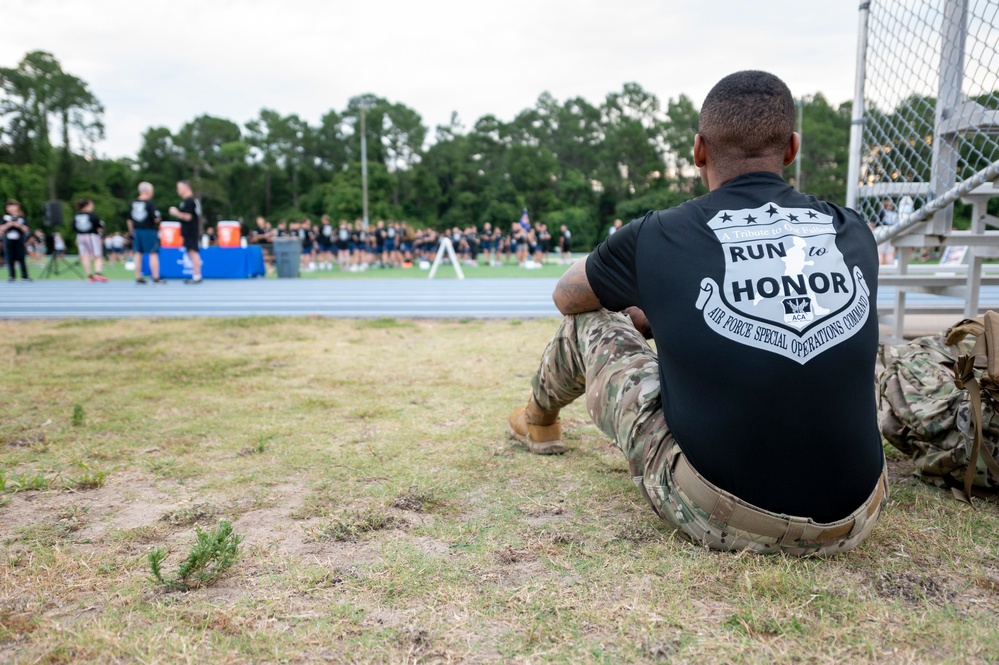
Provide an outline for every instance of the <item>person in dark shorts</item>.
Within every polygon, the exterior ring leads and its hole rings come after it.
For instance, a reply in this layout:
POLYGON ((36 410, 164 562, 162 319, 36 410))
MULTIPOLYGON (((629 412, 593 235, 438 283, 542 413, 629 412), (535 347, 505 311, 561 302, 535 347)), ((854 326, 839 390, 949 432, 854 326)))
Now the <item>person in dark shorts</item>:
POLYGON ((333 257, 334 231, 330 216, 326 214, 321 216, 319 229, 316 235, 316 239, 318 247, 318 264, 319 270, 332 270, 333 266, 333 257))
POLYGON ((138 198, 131 203, 125 220, 132 235, 133 257, 135 267, 136 283, 141 284, 147 284, 142 272, 143 257, 147 255, 153 284, 165 284, 167 280, 160 278, 159 245, 158 226, 161 220, 161 215, 153 200, 154 188, 149 182, 141 182, 138 186, 138 198))
POLYGON ((169 210, 170 215, 181 222, 181 233, 184 247, 188 254, 192 265, 192 278, 186 279, 184 283, 193 284, 200 284, 202 280, 202 264, 199 251, 200 231, 198 207, 193 195, 193 191, 188 181, 179 181, 176 187, 177 193, 182 199, 179 207, 171 206, 169 210))
POLYGON ((351 232, 346 220, 340 220, 336 233, 337 262, 340 271, 347 271, 350 265, 350 244, 351 232))
POLYGON ((19 263, 22 281, 31 281, 26 266, 26 243, 31 232, 24 216, 23 208, 19 202, 13 199, 8 199, 5 204, 5 213, 0 224, 0 235, 2 239, 5 259, 8 267, 9 276, 8 281, 12 282, 16 281, 15 268, 19 263))
POLYGON ((877 248, 869 228, 856 212, 795 191, 780 176, 799 151, 794 98, 784 82, 768 72, 744 71, 725 77, 706 95, 692 152, 709 193, 670 210, 654 211, 618 229, 582 261, 574 262, 557 284, 553 300, 565 317, 542 357, 528 402, 510 415, 510 433, 536 454, 566 453, 558 411, 585 394, 588 415, 627 457, 633 481, 656 514, 694 544, 718 550, 743 550, 799 556, 836 554, 857 547, 870 533, 887 498, 887 476, 877 417, 874 381, 879 332, 877 317, 877 248), (654 337, 656 351, 645 341, 654 337))

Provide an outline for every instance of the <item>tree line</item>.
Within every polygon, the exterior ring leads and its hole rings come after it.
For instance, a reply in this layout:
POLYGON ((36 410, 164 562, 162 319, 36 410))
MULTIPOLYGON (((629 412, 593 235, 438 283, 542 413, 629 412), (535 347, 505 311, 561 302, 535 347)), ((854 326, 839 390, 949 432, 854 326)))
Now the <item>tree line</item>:
MULTIPOLYGON (((139 181, 153 182, 161 199, 172 197, 176 180, 191 180, 208 224, 221 219, 316 219, 323 214, 352 221, 362 216, 361 129, 363 115, 371 219, 405 220, 417 227, 448 228, 491 223, 507 229, 525 209, 552 228, 567 224, 578 247, 587 248, 598 242, 614 219, 630 220, 652 209, 669 207, 705 192, 690 156, 699 112, 685 94, 663 102, 634 82, 594 104, 580 96, 559 101, 547 92, 508 122, 487 114, 466 127, 454 113, 449 123, 430 130, 415 109, 373 94, 355 95, 342 110, 329 110, 315 123, 265 108, 245 124, 207 114, 192 119, 174 132, 165 127, 148 127, 135 157, 96 158, 94 146, 104 137, 103 107, 86 82, 64 70, 52 54, 37 50, 26 55, 17 66, 0 70, 0 194, 21 200, 36 226, 45 201, 90 198, 112 231, 124 229, 124 214, 139 181)), ((833 106, 819 93, 801 108, 804 129, 801 177, 803 189, 819 197, 843 203, 846 188, 850 103, 833 106)), ((796 169, 792 164, 784 175, 793 183, 796 169)))

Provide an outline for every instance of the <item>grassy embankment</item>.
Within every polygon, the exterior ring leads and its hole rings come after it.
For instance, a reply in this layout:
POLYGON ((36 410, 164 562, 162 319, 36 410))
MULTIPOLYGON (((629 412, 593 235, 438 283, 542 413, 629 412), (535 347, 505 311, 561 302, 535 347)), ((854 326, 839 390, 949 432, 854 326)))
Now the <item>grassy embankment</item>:
POLYGON ((587 422, 581 404, 563 412, 571 453, 539 458, 506 438, 506 414, 526 397, 529 377, 555 322, 265 319, 25 322, 0 322, 6 391, 0 409, 0 663, 138 662, 820 662, 996 662, 999 658, 999 514, 993 504, 969 508, 910 478, 911 464, 892 455, 892 496, 882 522, 860 550, 827 561, 710 553, 680 541, 642 503, 619 452, 587 422), (151 582, 147 554, 160 546, 170 552, 163 569, 173 571, 194 543, 194 525, 208 529, 227 519, 243 539, 237 562, 217 584, 181 593, 151 582))

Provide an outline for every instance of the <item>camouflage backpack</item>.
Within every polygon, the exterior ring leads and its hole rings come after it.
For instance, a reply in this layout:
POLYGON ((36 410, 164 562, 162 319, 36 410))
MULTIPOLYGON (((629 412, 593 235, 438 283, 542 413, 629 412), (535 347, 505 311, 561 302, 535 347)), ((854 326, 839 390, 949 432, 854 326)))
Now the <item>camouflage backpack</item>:
POLYGON ((957 498, 969 502, 972 496, 987 496, 999 492, 999 464, 995 461, 999 447, 999 313, 988 311, 984 317, 963 320, 942 335, 918 338, 907 344, 882 347, 883 370, 879 382, 881 432, 887 441, 913 459, 919 476, 937 485, 950 487, 957 498))

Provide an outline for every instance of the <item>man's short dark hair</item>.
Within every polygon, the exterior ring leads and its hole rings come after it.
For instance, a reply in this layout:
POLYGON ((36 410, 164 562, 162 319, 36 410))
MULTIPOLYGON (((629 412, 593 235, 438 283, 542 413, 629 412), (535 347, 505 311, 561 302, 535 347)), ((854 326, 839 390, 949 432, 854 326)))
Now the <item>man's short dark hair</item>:
POLYGON ((787 85, 777 77, 764 71, 746 70, 726 76, 713 87, 705 99, 700 112, 698 131, 706 141, 708 149, 718 159, 749 159, 783 154, 795 128, 795 102, 787 85))

